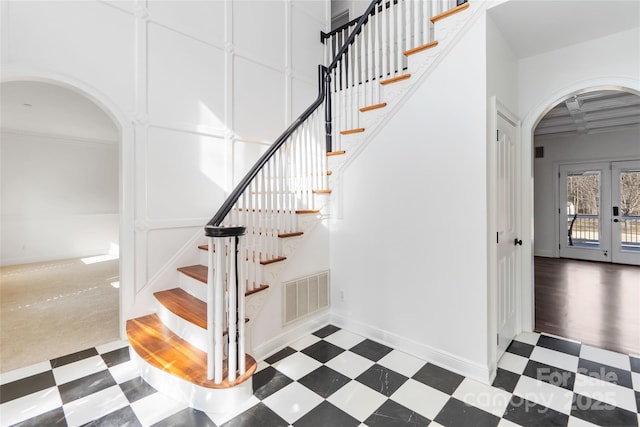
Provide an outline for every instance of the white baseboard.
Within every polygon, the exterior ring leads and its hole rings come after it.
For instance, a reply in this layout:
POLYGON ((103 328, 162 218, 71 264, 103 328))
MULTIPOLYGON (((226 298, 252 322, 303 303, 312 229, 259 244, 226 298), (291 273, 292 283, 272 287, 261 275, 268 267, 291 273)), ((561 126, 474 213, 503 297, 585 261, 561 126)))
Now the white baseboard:
POLYGON ((329 324, 330 316, 328 309, 324 312, 309 318, 300 324, 288 329, 275 337, 259 345, 253 347, 252 356, 258 361, 262 360, 278 350, 328 324, 329 324))
POLYGON ((402 351, 451 371, 486 384, 490 384, 492 377, 495 373, 492 374, 490 367, 466 359, 399 335, 373 327, 367 324, 333 313, 330 319, 332 324, 386 345, 398 350, 402 351))

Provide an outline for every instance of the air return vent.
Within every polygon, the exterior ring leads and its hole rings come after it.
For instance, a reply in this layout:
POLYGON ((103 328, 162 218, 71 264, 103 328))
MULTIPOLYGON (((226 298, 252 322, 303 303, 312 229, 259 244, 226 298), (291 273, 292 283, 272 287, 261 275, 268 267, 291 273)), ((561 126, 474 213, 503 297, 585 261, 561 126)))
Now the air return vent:
POLYGON ((284 297, 284 304, 283 323, 286 325, 319 311, 329 306, 329 273, 327 271, 284 283, 283 289, 284 297))

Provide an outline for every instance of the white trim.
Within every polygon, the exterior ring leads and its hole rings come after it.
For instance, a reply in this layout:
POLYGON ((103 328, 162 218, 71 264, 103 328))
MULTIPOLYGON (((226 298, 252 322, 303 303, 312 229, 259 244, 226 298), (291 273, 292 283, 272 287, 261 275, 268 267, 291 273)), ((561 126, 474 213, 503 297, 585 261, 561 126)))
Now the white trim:
POLYGON ((331 315, 331 323, 349 331, 404 352, 452 371, 471 379, 476 380, 485 384, 491 384, 495 376, 488 367, 464 358, 459 357, 450 353, 401 336, 395 333, 376 328, 367 324, 333 313, 331 315))
POLYGON ((7 133, 22 136, 28 136, 56 140, 55 143, 75 145, 88 145, 86 144, 99 145, 115 146, 120 143, 119 139, 103 139, 60 134, 49 133, 3 127, 2 129, 2 133, 7 133))
POLYGON ((294 328, 292 328, 253 348, 253 352, 255 359, 259 361, 264 359, 273 353, 280 350, 295 341, 329 324, 330 314, 328 310, 324 312, 306 320, 305 322, 294 328))
POLYGON ((1 82, 18 81, 35 81, 49 83, 64 87, 77 93, 91 100, 103 110, 118 126, 121 134, 119 148, 119 213, 120 217, 119 230, 120 264, 119 328, 121 340, 126 338, 126 320, 135 300, 134 263, 134 202, 135 198, 134 185, 134 159, 135 137, 132 121, 109 97, 94 87, 82 81, 70 76, 28 66, 10 65, 3 65, 0 72, 1 82))
POLYGON ((521 224, 523 231, 528 230, 523 236, 522 259, 528 261, 522 263, 522 291, 521 314, 522 330, 532 332, 535 325, 534 271, 533 267, 534 245, 534 191, 533 187, 534 171, 533 161, 534 139, 533 133, 538 123, 543 116, 562 100, 574 95, 590 91, 602 89, 622 90, 640 95, 640 80, 624 77, 610 76, 581 81, 559 90, 531 109, 524 117, 521 128, 521 198, 522 208, 521 224))

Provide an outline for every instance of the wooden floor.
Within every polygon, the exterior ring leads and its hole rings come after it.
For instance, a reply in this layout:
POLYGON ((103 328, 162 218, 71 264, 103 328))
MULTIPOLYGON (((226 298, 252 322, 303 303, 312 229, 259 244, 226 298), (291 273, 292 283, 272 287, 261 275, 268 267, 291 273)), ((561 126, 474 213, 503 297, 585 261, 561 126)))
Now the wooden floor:
POLYGON ((607 263, 551 258, 535 257, 535 330, 577 340, 587 344, 627 354, 640 355, 640 267, 607 263))

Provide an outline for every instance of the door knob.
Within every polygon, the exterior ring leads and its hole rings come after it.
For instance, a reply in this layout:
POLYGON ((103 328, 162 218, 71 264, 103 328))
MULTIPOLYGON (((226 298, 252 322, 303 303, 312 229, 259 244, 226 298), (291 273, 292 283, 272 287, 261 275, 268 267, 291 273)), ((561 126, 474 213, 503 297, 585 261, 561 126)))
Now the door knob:
POLYGON ((522 240, 520 240, 517 238, 515 238, 514 241, 514 245, 518 245, 522 246, 522 240))
POLYGON ((618 220, 620 219, 617 218, 613 219, 614 224, 615 223, 618 223, 620 221, 618 220))

